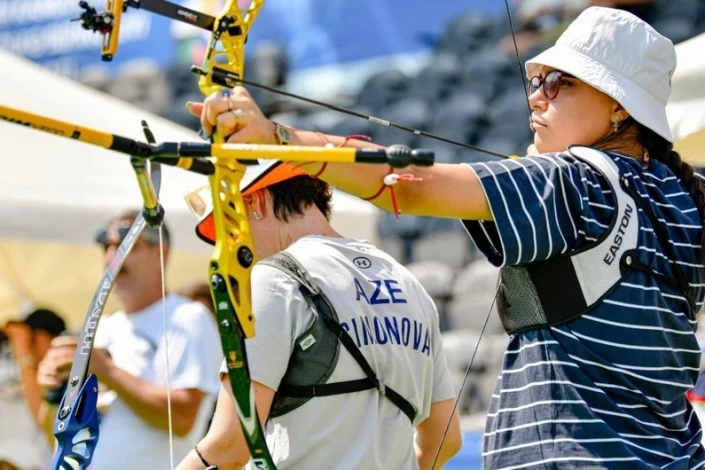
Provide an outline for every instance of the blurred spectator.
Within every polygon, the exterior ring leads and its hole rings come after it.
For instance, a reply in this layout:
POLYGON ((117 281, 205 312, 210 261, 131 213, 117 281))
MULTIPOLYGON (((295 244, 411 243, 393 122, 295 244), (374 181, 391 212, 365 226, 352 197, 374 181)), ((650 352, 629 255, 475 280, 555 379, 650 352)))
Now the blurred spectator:
MULTIPOLYGON (((132 249, 115 281, 114 290, 124 309, 103 319, 99 325, 90 362, 90 370, 109 391, 99 393, 98 406, 104 411, 100 424, 100 434, 91 465, 92 470, 125 469, 125 449, 129 449, 129 468, 161 468, 170 451, 168 402, 172 410, 174 459, 182 459, 203 435, 219 389, 218 370, 223 357, 215 324, 204 305, 175 294, 168 294, 162 304, 162 285, 160 261, 159 231, 147 227, 132 249)), ((55 339, 39 367, 38 382, 49 390, 60 387, 67 377, 71 367, 77 342, 75 337, 63 336, 55 339)), ((138 211, 129 211, 114 218, 96 235, 96 241, 105 248, 104 263, 109 263, 121 242, 127 235, 138 211)), ((45 407, 44 429, 50 432, 57 408, 55 402, 45 407)), ((170 247, 169 231, 163 227, 164 258, 168 259, 170 247)))
POLYGON ((53 311, 39 308, 31 312, 22 320, 9 322, 1 329, 0 350, 0 470, 3 464, 23 469, 42 469, 49 465, 51 457, 50 449, 46 441, 41 438, 39 418, 39 412, 42 400, 42 391, 36 380, 38 362, 42 359, 49 348, 51 340, 66 330, 64 320, 53 311))
POLYGON ((210 285, 205 282, 196 282, 183 287, 178 292, 178 294, 195 301, 201 302, 214 316, 215 314, 211 292, 210 285))
POLYGON ((630 12, 643 20, 648 21, 657 3, 655 0, 589 0, 590 6, 600 6, 612 8, 618 8, 630 12))
MULTIPOLYGON (((517 48, 521 54, 540 44, 546 44, 554 42, 572 20, 576 18, 582 10, 589 6, 590 0, 520 0, 517 9, 519 24, 515 33, 516 43, 517 48)), ((514 38, 510 33, 501 42, 502 48, 508 53, 515 53, 514 38)))

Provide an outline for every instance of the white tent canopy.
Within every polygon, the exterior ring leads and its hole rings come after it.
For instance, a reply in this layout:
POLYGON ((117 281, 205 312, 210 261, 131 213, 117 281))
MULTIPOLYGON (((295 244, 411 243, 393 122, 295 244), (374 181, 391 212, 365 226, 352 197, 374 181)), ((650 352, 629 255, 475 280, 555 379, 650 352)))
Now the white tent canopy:
MULTIPOLYGON (((101 257, 92 244, 93 233, 112 215, 128 207, 139 207, 142 201, 128 156, 80 142, 54 136, 0 120, 0 141, 2 145, 2 169, 0 175, 0 317, 12 316, 18 304, 16 290, 25 291, 22 295, 54 305, 62 305, 61 297, 76 297, 80 283, 80 305, 87 305, 101 269, 101 257), (68 268, 91 274, 66 283, 68 268), (88 254, 76 254, 70 261, 60 258, 78 247, 93 250, 88 254)), ((158 141, 198 141, 197 135, 190 130, 61 76, 52 73, 36 64, 0 50, 0 104, 144 141, 140 121, 146 119, 158 141)), ((207 184, 207 178, 170 167, 163 167, 160 199, 166 211, 166 223, 171 230, 174 250, 205 260, 211 249, 194 235, 195 217, 189 211, 183 197, 187 192, 207 184)), ((368 203, 335 191, 333 226, 345 236, 375 240, 377 208, 368 203)))
MULTIPOLYGON (((681 140, 696 132, 705 130, 705 53, 705 33, 676 45, 678 65, 671 82, 673 89, 669 103, 666 109, 670 125, 676 142, 681 140)), ((705 155, 705 139, 696 151, 705 155)))
MULTIPOLYGON (((82 143, 56 137, 0 121, 0 138, 4 148, 3 169, 0 173, 0 197, 4 202, 0 210, 0 238, 38 239, 82 243, 90 242, 92 229, 113 213, 128 206, 138 206, 141 200, 127 156, 82 143)), ((199 141, 194 132, 70 80, 51 73, 35 64, 0 50, 0 103, 9 106, 144 141, 140 121, 145 118, 159 141, 199 141)), ((176 247, 188 251, 204 251, 210 249, 193 235, 194 216, 190 214, 183 198, 188 191, 207 184, 207 178, 168 167, 163 169, 161 200, 167 212, 167 220, 173 229, 176 247)), ((335 227, 348 236, 373 239, 376 209, 372 205, 337 191, 334 197, 335 227)))

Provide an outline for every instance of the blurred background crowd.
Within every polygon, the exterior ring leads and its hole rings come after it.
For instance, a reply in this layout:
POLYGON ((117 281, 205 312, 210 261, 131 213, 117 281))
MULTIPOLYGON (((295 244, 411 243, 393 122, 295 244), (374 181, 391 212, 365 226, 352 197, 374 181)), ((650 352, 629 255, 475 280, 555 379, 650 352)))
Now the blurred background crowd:
MULTIPOLYGON (((624 8, 644 19, 676 44, 705 33, 705 0, 510 0, 513 35, 503 2, 497 0, 420 2, 423 7, 403 1, 377 2, 312 1, 282 2, 271 0, 271 8, 255 26, 248 47, 245 78, 287 90, 507 155, 524 153, 531 142, 525 88, 518 64, 547 48, 585 7, 596 5, 624 8), (281 15, 288 15, 290 23, 284 24, 281 15)), ((198 130, 199 122, 188 113, 183 103, 203 98, 189 65, 201 62, 205 36, 156 20, 145 27, 143 11, 127 13, 125 58, 110 66, 97 62, 98 50, 93 42, 90 49, 49 44, 40 47, 23 37, 33 29, 60 36, 65 30, 31 18, 12 22, 35 2, 0 0, 0 48, 30 59, 82 83, 191 130, 198 130), (171 39, 160 48, 144 49, 154 35, 168 26, 171 39)), ((450 364, 459 390, 487 317, 493 307, 498 271, 480 257, 458 221, 375 213, 373 234, 378 245, 407 265, 437 302, 450 364)), ((437 162, 461 162, 492 158, 477 152, 446 144, 249 87, 266 114, 277 122, 338 135, 364 134, 380 144, 400 144, 434 149, 437 162)), ((507 339, 495 314, 491 314, 461 397, 460 408, 471 445, 480 433, 507 339)), ((21 413, 8 405, 21 389, 22 365, 13 360, 11 327, 0 335, 0 441, 4 440, 5 424, 18 421, 21 413)), ((26 317, 34 309, 13 314, 33 331, 48 331, 55 335, 63 330, 48 312, 26 317)), ((198 10, 218 13, 222 1, 183 2, 198 10)), ((468 468, 477 456, 460 454, 454 461, 458 468, 468 468)), ((55 1, 58 9, 77 15, 76 2, 55 1)), ((204 293, 192 284, 185 293, 195 298, 204 293)), ((73 23, 71 36, 87 33, 73 23)), ((49 18, 53 12, 37 10, 37 15, 49 18)), ((76 326, 76 320, 66 319, 69 326, 76 326)))

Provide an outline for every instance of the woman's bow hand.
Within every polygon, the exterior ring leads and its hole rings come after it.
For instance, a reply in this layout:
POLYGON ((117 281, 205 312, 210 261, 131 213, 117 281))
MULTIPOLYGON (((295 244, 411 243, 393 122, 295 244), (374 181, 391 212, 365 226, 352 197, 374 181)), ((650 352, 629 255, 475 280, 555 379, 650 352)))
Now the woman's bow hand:
POLYGON ((189 102, 186 106, 193 115, 200 117, 201 127, 201 137, 208 138, 213 135, 215 129, 229 143, 272 144, 276 144, 275 131, 275 126, 262 112, 249 93, 244 87, 239 86, 232 89, 226 89, 208 96, 203 103, 189 102))

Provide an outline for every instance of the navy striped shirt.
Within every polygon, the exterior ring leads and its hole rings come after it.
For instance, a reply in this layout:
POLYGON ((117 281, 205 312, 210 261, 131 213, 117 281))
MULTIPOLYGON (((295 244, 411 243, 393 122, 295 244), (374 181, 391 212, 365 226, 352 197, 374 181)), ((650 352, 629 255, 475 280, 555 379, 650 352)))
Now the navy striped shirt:
MULTIPOLYGON (((598 306, 578 319, 560 326, 511 335, 488 413, 483 450, 484 466, 489 469, 538 468, 648 468, 690 469, 703 467, 705 460, 701 426, 684 393, 696 384, 701 352, 695 337, 696 319, 682 292, 662 284, 653 276, 634 270, 598 306)), ((543 260, 589 245, 605 233, 613 217, 614 198, 604 177, 586 163, 565 152, 498 162, 469 164, 481 181, 493 215, 493 222, 463 221, 470 234, 491 262, 497 266, 518 265, 543 260)), ((698 309, 702 304, 705 291, 699 272, 701 265, 699 239, 702 228, 698 211, 683 185, 663 163, 653 161, 646 171, 632 158, 609 155, 647 202, 666 229, 682 270, 695 291, 698 309)), ((638 259, 660 273, 673 274, 668 259, 644 213, 639 209, 638 259)))

